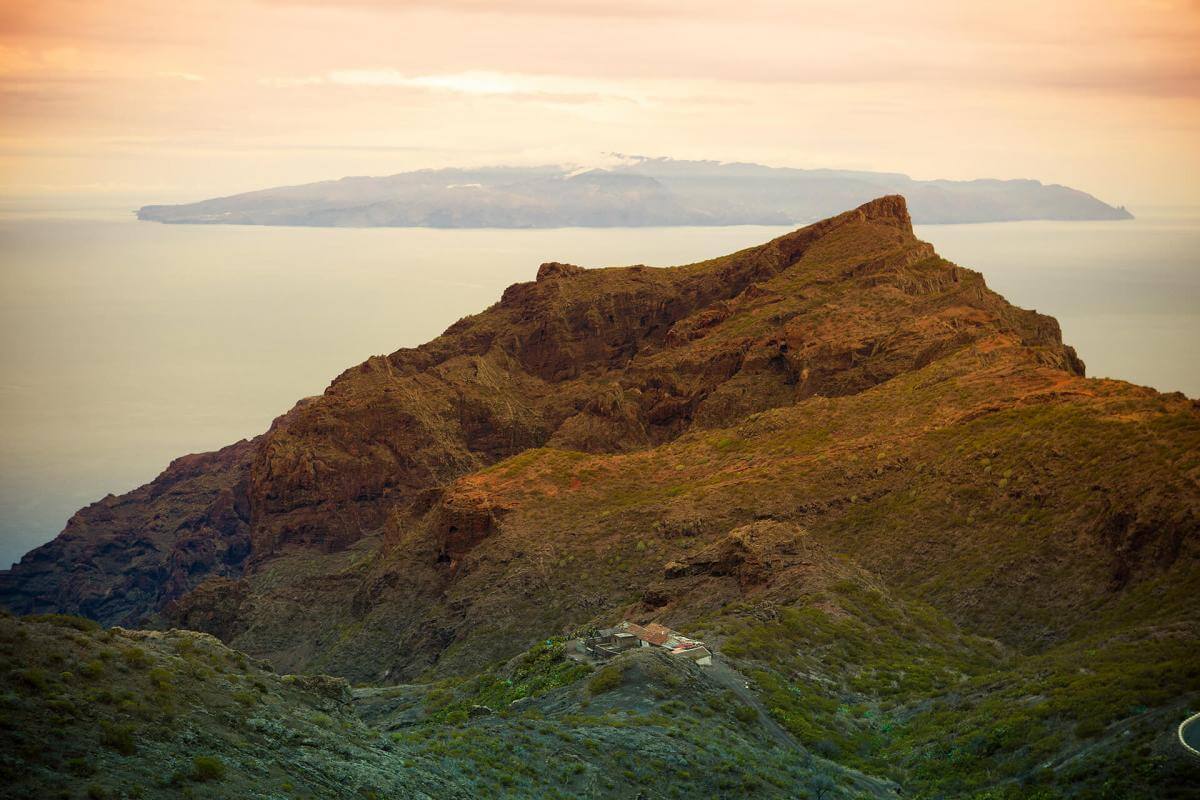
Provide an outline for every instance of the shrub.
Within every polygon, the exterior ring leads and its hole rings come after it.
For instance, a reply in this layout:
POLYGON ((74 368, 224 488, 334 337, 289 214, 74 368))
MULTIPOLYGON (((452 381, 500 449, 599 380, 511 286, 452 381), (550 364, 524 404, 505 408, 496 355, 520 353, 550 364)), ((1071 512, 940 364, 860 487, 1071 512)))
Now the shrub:
POLYGON ((747 705, 739 705, 734 713, 735 718, 741 723, 748 724, 758 719, 758 711, 751 706, 747 705))
POLYGON ((124 650, 122 655, 125 661, 129 666, 137 668, 143 668, 149 665, 151 661, 145 650, 139 647, 134 647, 124 650))
POLYGON ((67 771, 76 776, 83 777, 92 775, 97 769, 88 760, 82 757, 76 757, 66 760, 65 765, 67 771))
POLYGON ((828 738, 823 738, 814 742, 812 746, 813 751, 819 755, 827 759, 834 760, 838 759, 842 753, 841 747, 834 741, 828 738))
POLYGON ((588 683, 588 690, 590 694, 597 695, 614 689, 621 685, 623 678, 623 669, 615 665, 610 664, 597 672, 588 683))
POLYGON ((451 703, 454 699, 454 695, 452 691, 444 688, 439 688, 431 691, 426 695, 425 702, 427 708, 431 710, 441 710, 451 703))
POLYGON ((217 756, 196 756, 193 760, 193 769, 191 777, 194 781, 203 782, 223 779, 226 774, 226 766, 217 756))
POLYGON ((77 712, 76 704, 70 699, 61 697, 47 700, 45 703, 46 708, 64 715, 75 716, 77 712))
POLYGON ((43 693, 47 691, 49 687, 49 680, 47 674, 43 669, 36 667, 29 668, 15 671, 15 676, 23 683, 29 687, 43 693))
POLYGON ((104 663, 99 659, 93 659, 80 665, 79 671, 84 677, 93 679, 98 677, 104 672, 104 663))
POLYGON ((148 676, 153 685, 159 689, 167 689, 170 685, 171 673, 167 670, 161 667, 157 667, 149 671, 148 676))
POLYGON ((134 739, 134 726, 130 724, 113 724, 105 723, 102 728, 101 743, 126 756, 133 755, 136 751, 134 739))

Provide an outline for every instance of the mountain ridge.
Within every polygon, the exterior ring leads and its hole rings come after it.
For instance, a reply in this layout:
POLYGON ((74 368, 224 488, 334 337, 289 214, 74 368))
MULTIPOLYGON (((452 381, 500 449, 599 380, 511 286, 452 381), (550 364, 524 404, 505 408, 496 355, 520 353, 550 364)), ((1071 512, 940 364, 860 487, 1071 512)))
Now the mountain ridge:
POLYGON ((105 622, 196 629, 291 672, 325 672, 376 685, 441 680, 465 715, 480 677, 542 641, 622 620, 657 621, 701 637, 737 663, 774 720, 807 748, 823 748, 845 764, 937 796, 1014 797, 1003 786, 1092 786, 1111 779, 1174 787, 1181 767, 1166 757, 1159 722, 1200 700, 1200 671, 1182 666, 1200 639, 1194 599, 1200 580, 1200 404, 1109 379, 1090 379, 1052 317, 1011 306, 976 273, 946 261, 915 237, 904 197, 886 196, 755 247, 688 266, 588 269, 553 261, 429 343, 365 360, 275 420, 266 433, 215 452, 178 459, 150 485, 79 511, 61 536, 0 575, 0 601, 16 613, 81 612, 105 622), (1143 751, 1150 772, 1124 773, 1117 765, 1143 751))
MULTIPOLYGON (((56 547, 82 547, 75 559, 144 552, 148 559, 146 574, 135 571, 123 596, 82 576, 75 584, 75 599, 28 605, 29 610, 69 610, 129 624, 186 595, 208 576, 230 578, 291 545, 333 553, 386 524, 392 506, 432 504, 435 487, 537 446, 616 454, 664 445, 692 428, 714 429, 737 423, 747 415, 817 397, 852 396, 967 347, 1029 348, 1034 363, 1080 377, 1084 367, 1051 318, 1013 308, 987 289, 978 275, 940 261, 929 245, 914 239, 905 200, 889 196, 741 252, 692 266, 658 269, 639 266, 590 270, 554 263, 542 264, 535 281, 510 286, 491 310, 457 322, 429 344, 370 359, 338 376, 323 395, 302 401, 274 422, 267 434, 214 453, 183 457, 147 487, 93 505, 74 517, 56 547), (820 324, 798 324, 793 311, 769 323, 775 336, 722 338, 731 318, 781 302, 768 286, 818 247, 837 250, 839 231, 852 231, 854 252, 825 286, 883 285, 903 309, 842 312, 834 301, 822 304, 820 324), (153 505, 156 520, 179 514, 181 497, 188 512, 170 535, 169 557, 136 526, 139 501, 153 505), (97 526, 131 542, 132 551, 108 541, 93 554, 88 537, 97 526), (157 582, 160 597, 156 602, 132 601, 157 582), (904 315, 917 307, 929 319, 915 322, 904 315), (936 305, 924 309, 924 294, 936 296, 936 305)), ((35 586, 55 561, 43 547, 2 579, 13 593, 15 575, 25 575, 24 588, 35 586)))
POLYGON ((843 170, 775 168, 752 164, 673 160, 662 158, 622 157, 622 162, 609 168, 575 169, 554 166, 427 169, 381 177, 360 176, 259 190, 187 204, 143 206, 137 213, 138 219, 171 223, 373 227, 511 228, 724 225, 754 224, 789 225, 821 219, 884 194, 905 194, 913 205, 918 223, 957 223, 1048 219, 1055 220, 1130 219, 1130 213, 1072 188, 1030 180, 916 181, 903 174, 843 170))

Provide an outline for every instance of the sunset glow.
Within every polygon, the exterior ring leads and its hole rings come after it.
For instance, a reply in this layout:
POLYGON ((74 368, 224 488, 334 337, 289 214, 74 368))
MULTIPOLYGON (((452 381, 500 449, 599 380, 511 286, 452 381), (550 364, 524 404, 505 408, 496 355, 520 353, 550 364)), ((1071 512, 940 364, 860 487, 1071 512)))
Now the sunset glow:
POLYGON ((1200 170, 1200 8, 1194 2, 1149 1, 988 4, 985 9, 955 2, 858 4, 770 2, 676 4, 572 2, 359 2, 334 8, 311 2, 163 4, 144 0, 9 2, 0 16, 0 79, 3 83, 0 177, 4 193, 133 192, 150 199, 187 197, 354 174, 382 174, 417 167, 490 163, 589 162, 610 151, 762 162, 780 165, 895 170, 921 177, 1031 177, 1078 186, 1118 203, 1195 201, 1200 170))

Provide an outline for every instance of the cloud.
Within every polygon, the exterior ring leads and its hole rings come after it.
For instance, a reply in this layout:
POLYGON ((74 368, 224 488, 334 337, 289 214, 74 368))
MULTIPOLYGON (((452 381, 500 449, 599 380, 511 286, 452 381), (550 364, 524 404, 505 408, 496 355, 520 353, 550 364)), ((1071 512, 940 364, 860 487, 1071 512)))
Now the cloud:
MULTIPOLYGON (((679 14, 679 5, 669 0, 509 0, 501 3, 496 0, 345 0, 341 7, 374 13, 418 12, 431 11, 454 13, 524 15, 566 17, 605 17, 628 18, 669 17, 679 14)), ((711 1, 701 2, 694 0, 692 7, 705 6, 708 12, 736 16, 743 11, 739 7, 711 1)), ((270 5, 300 8, 322 7, 324 0, 265 0, 270 5)))
POLYGON ((1159 185, 1195 196, 1200 124, 1200 5, 1194 0, 1017 0, 997 5, 946 0, 838 2, 834 0, 506 0, 256 0, 252 2, 131 0, 0 0, 0 183, 81 182, 133 175, 210 183, 220 175, 237 187, 463 162, 574 160, 589 152, 617 150, 783 163, 904 169, 923 176, 1030 175, 1126 196, 1125 185, 1159 185))
POLYGON ((507 95, 530 91, 530 81, 521 77, 492 72, 471 72, 456 74, 407 76, 393 69, 350 69, 328 72, 328 82, 341 85, 379 87, 392 86, 441 90, 466 94, 507 95))
POLYGON ((608 101, 649 105, 653 103, 649 92, 637 90, 630 82, 607 81, 582 78, 483 71, 413 75, 389 68, 370 69, 335 69, 320 75, 295 77, 267 77, 259 80, 260 85, 276 88, 323 86, 377 89, 397 88, 442 93, 528 100, 567 105, 608 101))

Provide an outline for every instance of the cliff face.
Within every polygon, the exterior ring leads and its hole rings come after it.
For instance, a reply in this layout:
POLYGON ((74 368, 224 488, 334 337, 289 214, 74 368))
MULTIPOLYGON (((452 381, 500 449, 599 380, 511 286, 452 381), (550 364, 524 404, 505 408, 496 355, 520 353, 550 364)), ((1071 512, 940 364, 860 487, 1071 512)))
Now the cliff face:
POLYGON ((249 461, 257 442, 242 441, 215 452, 178 458, 152 482, 120 497, 110 495, 77 512, 56 539, 30 552, 10 571, 0 572, 0 603, 24 613, 53 613, 64 609, 112 624, 136 622, 213 575, 238 575, 250 549, 250 507, 247 489, 249 461))
POLYGON ((112 623, 170 621, 210 631, 292 668, 322 667, 356 678, 473 667, 564 627, 619 613, 689 618, 737 598, 794 599, 800 567, 774 570, 775 556, 729 554, 734 531, 763 518, 803 525, 812 541, 859 563, 988 635, 1024 643, 1061 639, 1084 610, 1117 601, 1127 588, 1194 565, 1199 427, 1192 402, 1116 382, 1090 380, 1052 318, 1013 307, 987 288, 981 275, 947 262, 914 236, 904 199, 891 195, 749 250, 686 267, 588 269, 548 262, 532 282, 514 285, 489 310, 459 321, 427 345, 369 359, 279 418, 264 435, 214 453, 179 459, 150 485, 79 511, 62 534, 0 577, 0 601, 16 612, 69 611, 112 623), (740 557, 749 567, 712 567, 740 557))
POLYGON ((543 264, 534 283, 514 285, 489 311, 458 323, 429 345, 373 359, 339 377, 322 397, 305 402, 275 423, 258 451, 250 474, 256 555, 267 555, 289 542, 336 551, 382 525, 387 510, 427 489, 525 450, 545 445, 592 452, 618 452, 666 443, 693 426, 720 427, 752 413, 809 397, 853 394, 996 332, 1003 332, 1038 350, 1039 358, 1069 371, 1083 371, 1072 351, 1061 344, 1054 320, 1013 308, 985 288, 981 277, 938 260, 928 245, 913 239, 902 199, 888 198, 733 256, 685 268, 584 270, 560 264, 543 264), (794 273, 813 289, 792 294, 781 273, 794 273), (808 258, 814 268, 795 269, 808 258))
POLYGON ((199 634, 107 631, 73 618, 0 619, 9 705, 22 724, 0 772, 15 786, 59 786, 88 754, 109 783, 158 777, 164 762, 199 744, 231 763, 226 790, 276 790, 263 758, 322 792, 544 796, 551 790, 623 798, 643 789, 790 797, 801 783, 858 797, 1182 797, 1194 783, 1194 766, 1175 751, 1174 724, 1200 701, 1200 611, 1200 412, 1195 401, 1111 380, 1090 380, 1052 318, 1016 308, 914 237, 904 200, 885 197, 752 249, 686 267, 589 269, 554 262, 425 346, 366 360, 278 419, 265 434, 209 454, 181 457, 151 484, 80 510, 61 535, 0 576, 0 602, 17 612, 76 612, 102 621, 200 629, 280 668, 406 685, 358 690, 367 717, 395 736, 385 743, 322 691, 346 686, 328 678, 276 679, 260 665, 199 634), (660 622, 701 637, 719 653, 714 670, 646 652, 597 672, 565 660, 562 634, 623 619, 660 622), (529 761, 575 765, 548 778, 529 761), (408 685, 418 677, 453 677, 434 686, 408 685))

